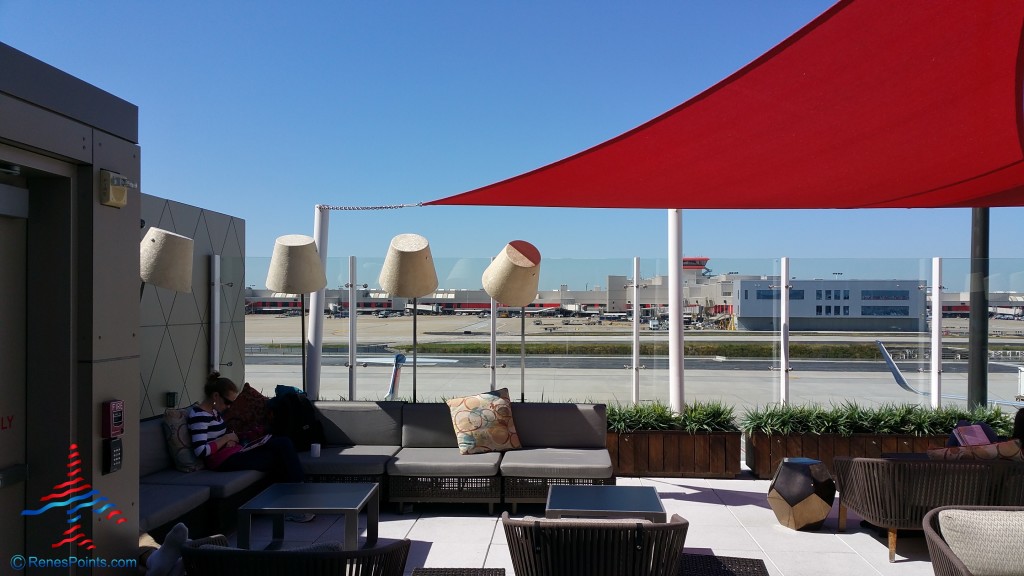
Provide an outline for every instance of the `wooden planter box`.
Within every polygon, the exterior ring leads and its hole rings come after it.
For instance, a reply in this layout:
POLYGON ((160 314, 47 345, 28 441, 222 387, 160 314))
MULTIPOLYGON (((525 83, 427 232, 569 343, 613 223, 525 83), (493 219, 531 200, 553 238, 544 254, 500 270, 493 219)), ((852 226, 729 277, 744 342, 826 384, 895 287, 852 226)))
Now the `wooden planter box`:
POLYGON ((607 447, 610 453, 616 476, 735 478, 740 472, 741 456, 740 452, 741 432, 690 433, 679 431, 639 431, 628 433, 607 432, 607 447))
POLYGON ((745 436, 745 460, 752 473, 759 478, 771 478, 783 459, 787 457, 805 457, 820 460, 829 468, 830 473, 834 476, 833 459, 838 456, 855 457, 880 457, 884 453, 920 453, 932 448, 944 447, 948 436, 881 435, 877 434, 855 434, 848 437, 830 434, 772 435, 756 432, 745 436))

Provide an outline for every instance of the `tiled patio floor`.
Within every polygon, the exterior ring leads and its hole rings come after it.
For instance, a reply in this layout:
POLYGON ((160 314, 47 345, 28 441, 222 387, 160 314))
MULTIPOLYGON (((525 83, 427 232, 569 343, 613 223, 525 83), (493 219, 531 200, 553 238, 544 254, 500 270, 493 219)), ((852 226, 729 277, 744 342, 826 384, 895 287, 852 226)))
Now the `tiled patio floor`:
MULTIPOLYGON (((897 561, 889 564, 886 541, 860 526, 860 519, 851 511, 846 533, 837 533, 838 503, 834 506, 823 528, 816 532, 797 532, 780 525, 766 502, 769 480, 740 479, 618 478, 619 485, 648 485, 656 487, 669 514, 678 513, 690 522, 685 548, 687 552, 763 559, 772 576, 859 576, 870 575, 929 576, 933 574, 924 539, 920 535, 901 536, 897 549, 897 561)), ((484 505, 449 506, 433 505, 416 505, 401 515, 393 505, 381 509, 380 539, 412 539, 407 575, 416 567, 503 567, 512 576, 511 560, 498 513, 490 517, 484 505)), ((284 547, 296 547, 315 542, 344 540, 344 528, 340 517, 323 515, 306 524, 286 523, 284 547)), ((266 546, 270 537, 270 520, 257 517, 253 523, 253 545, 266 546)), ((519 506, 518 515, 543 515, 543 505, 519 506)), ((365 535, 365 518, 361 517, 361 540, 365 535)))

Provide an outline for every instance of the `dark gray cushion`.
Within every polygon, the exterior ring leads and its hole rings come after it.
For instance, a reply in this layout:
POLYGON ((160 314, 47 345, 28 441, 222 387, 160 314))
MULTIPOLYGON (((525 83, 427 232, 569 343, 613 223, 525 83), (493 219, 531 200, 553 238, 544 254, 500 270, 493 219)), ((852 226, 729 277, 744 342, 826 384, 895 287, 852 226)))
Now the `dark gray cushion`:
POLYGON ((140 477, 167 469, 174 469, 167 446, 167 442, 164 430, 162 417, 158 417, 140 421, 139 466, 140 477))
POLYGON ((229 497, 252 485, 265 477, 267 473, 254 470, 244 470, 228 472, 220 472, 209 470, 202 470, 189 473, 185 473, 170 469, 140 478, 140 483, 147 484, 159 484, 193 486, 209 486, 211 498, 222 498, 229 497))
POLYGON ((403 448, 411 447, 416 448, 438 448, 459 447, 452 420, 450 408, 444 403, 410 403, 403 406, 402 443, 403 448))
POLYGON ((326 443, 330 445, 350 446, 355 445, 373 445, 396 446, 401 444, 402 426, 402 407, 405 402, 359 402, 319 401, 315 404, 320 421, 323 425, 326 443))
POLYGON ((401 447, 397 445, 391 446, 360 445, 360 446, 321 447, 321 457, 315 458, 308 452, 299 453, 299 458, 304 470, 308 474, 365 475, 381 475, 385 473, 387 464, 391 457, 399 451, 401 447))
POLYGON ((506 452, 500 464, 500 469, 503 476, 539 478, 610 478, 614 473, 608 449, 575 449, 533 448, 506 452))
POLYGON ((139 484, 139 531, 143 532, 156 528, 182 516, 206 502, 210 497, 210 487, 202 486, 139 484))
POLYGON ((512 413, 518 435, 523 448, 545 447, 564 448, 602 448, 606 446, 607 427, 606 406, 602 404, 544 403, 527 403, 513 402, 512 413))
POLYGON ((452 448, 403 448, 392 458, 387 467, 388 474, 402 476, 479 477, 497 475, 502 453, 461 454, 456 446, 452 448))

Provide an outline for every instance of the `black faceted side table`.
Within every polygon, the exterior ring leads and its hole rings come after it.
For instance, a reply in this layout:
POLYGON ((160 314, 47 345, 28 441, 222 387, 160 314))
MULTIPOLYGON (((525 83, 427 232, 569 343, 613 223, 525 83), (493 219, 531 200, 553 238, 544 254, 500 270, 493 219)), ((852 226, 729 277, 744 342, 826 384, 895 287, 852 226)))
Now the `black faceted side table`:
POLYGON ((770 484, 767 498, 770 505, 780 523, 794 530, 817 530, 822 526, 834 502, 836 491, 835 483, 825 465, 820 461, 808 458, 784 458, 770 484))

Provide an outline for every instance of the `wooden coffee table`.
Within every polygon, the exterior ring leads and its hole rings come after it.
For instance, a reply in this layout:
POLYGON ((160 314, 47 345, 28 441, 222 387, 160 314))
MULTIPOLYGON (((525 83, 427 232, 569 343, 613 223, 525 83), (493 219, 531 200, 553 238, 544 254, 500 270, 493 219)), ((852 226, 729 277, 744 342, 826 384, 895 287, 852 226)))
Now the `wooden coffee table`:
POLYGON ((667 522, 667 514, 655 488, 651 486, 583 485, 550 485, 546 506, 546 518, 578 517, 607 518, 640 518, 662 523, 667 522))
POLYGON ((377 542, 379 519, 379 487, 377 483, 278 483, 267 488, 238 509, 237 546, 246 549, 250 548, 251 520, 254 515, 273 515, 272 541, 268 549, 279 548, 284 538, 284 520, 286 514, 342 514, 345 520, 345 534, 344 549, 355 550, 358 546, 358 521, 360 509, 367 511, 367 546, 371 546, 377 542))

